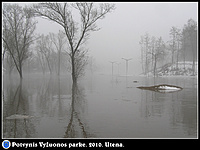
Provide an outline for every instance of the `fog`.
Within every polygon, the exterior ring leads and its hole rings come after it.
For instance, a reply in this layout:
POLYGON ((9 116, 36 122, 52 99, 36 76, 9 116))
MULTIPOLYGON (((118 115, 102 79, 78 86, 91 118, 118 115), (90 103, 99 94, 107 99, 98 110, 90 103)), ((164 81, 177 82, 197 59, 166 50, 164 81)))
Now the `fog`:
MULTIPOLYGON (((14 5, 4 5, 3 11, 3 41, 2 54, 3 62, 2 71, 4 76, 3 81, 2 99, 3 103, 3 138, 10 138, 197 138, 197 77, 198 73, 197 44, 198 22, 197 15, 197 3, 133 3, 115 3, 115 8, 111 5, 100 5, 101 11, 96 11, 92 4, 77 5, 72 7, 70 11, 62 11, 63 6, 68 9, 67 5, 49 4, 34 6, 30 11, 14 5), (77 18, 75 6, 82 15, 82 26, 76 26, 79 22, 72 19, 77 18), (40 17, 47 16, 53 20, 56 18, 59 23, 64 24, 66 33, 62 33, 63 29, 59 24, 40 17), (68 16, 62 18, 64 22, 59 22, 60 16, 68 16), (38 10, 44 6, 45 12, 38 10), (98 18, 105 14, 105 19, 98 18), (50 13, 45 14, 50 7, 50 13), (53 11, 59 12, 56 16, 53 11), (96 26, 101 29, 96 31, 96 26)), ((34 3, 16 3, 21 6, 30 5, 34 3)))
MULTIPOLYGON (((169 40, 169 32, 171 27, 173 26, 181 28, 187 23, 187 20, 191 18, 197 21, 197 3, 156 3, 149 3, 145 2, 141 3, 131 2, 133 3, 115 3, 116 8, 113 12, 108 14, 105 18, 97 21, 97 25, 101 29, 98 31, 90 33, 90 37, 86 44, 85 48, 89 50, 88 55, 94 58, 96 66, 98 67, 98 71, 102 73, 111 74, 111 65, 110 61, 114 61, 119 63, 119 74, 125 74, 126 68, 125 61, 121 58, 132 58, 128 65, 129 70, 127 74, 137 75, 142 72, 141 65, 141 52, 139 43, 140 37, 146 33, 156 37, 162 37, 165 43, 169 40)), ((37 18, 38 21, 35 33, 47 35, 49 32, 58 33, 59 30, 63 30, 63 28, 58 24, 48 20, 40 18, 37 18)), ((118 67, 115 63, 114 68, 114 74, 118 74, 118 67)), ((22 6, 28 5, 33 3, 17 3, 22 6)))
MULTIPOLYGON (((142 72, 141 67, 140 57, 141 57, 139 41, 140 41, 140 36, 145 34, 147 32, 151 35, 158 37, 161 35, 165 42, 169 40, 169 31, 172 26, 182 28, 184 24, 186 24, 187 20, 191 18, 197 21, 197 3, 133 3, 116 3, 116 8, 113 12, 109 14, 102 20, 98 20, 97 24, 101 29, 98 31, 91 34, 86 46, 90 52, 88 54, 94 58, 97 64, 100 68, 102 72, 111 73, 111 63, 108 61, 115 61, 120 63, 119 67, 120 71, 119 74, 125 74, 125 61, 121 59, 122 57, 127 58, 133 58, 129 63, 129 69, 128 74, 139 74, 142 72)), ((36 32, 41 33, 48 34, 49 32, 53 32, 57 33, 62 28, 57 24, 44 19, 38 18, 38 22, 36 32)), ((114 67, 114 73, 117 73, 117 64, 114 67)))

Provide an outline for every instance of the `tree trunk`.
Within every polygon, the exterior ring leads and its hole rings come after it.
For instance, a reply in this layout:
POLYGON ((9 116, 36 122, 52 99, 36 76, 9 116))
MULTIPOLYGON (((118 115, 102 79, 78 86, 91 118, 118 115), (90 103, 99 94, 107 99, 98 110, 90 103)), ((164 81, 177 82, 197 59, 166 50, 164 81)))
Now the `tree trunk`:
POLYGON ((194 47, 192 42, 191 40, 192 45, 191 43, 192 47, 193 57, 193 63, 192 67, 193 73, 192 74, 194 77, 195 73, 195 56, 194 47))
POLYGON ((183 47, 183 55, 184 67, 184 72, 185 70, 185 48, 186 50, 185 46, 185 42, 184 40, 183 47))
POLYGON ((24 78, 23 77, 22 72, 22 65, 23 64, 19 63, 19 68, 18 73, 19 71, 20 79, 24 78))
POLYGON ((178 50, 177 52, 177 57, 176 68, 178 71, 178 60, 179 62, 178 57, 178 50))
POLYGON ((154 69, 154 78, 156 75, 156 65, 157 59, 155 55, 154 69))
POLYGON ((50 74, 52 74, 52 72, 49 61, 47 58, 48 69, 49 67, 50 74))
POLYGON ((71 57, 72 73, 72 76, 73 84, 76 84, 77 82, 76 72, 75 67, 75 59, 74 61, 75 57, 73 53, 71 57))
POLYGON ((146 54, 145 67, 145 75, 147 75, 148 71, 148 64, 147 59, 148 59, 147 55, 147 51, 146 49, 146 54))
POLYGON ((179 58, 179 42, 178 40, 177 51, 177 57, 176 70, 177 75, 179 72, 178 66, 179 58))
POLYGON ((58 77, 60 74, 60 50, 58 53, 58 77))
POLYGON ((174 51, 172 51, 172 66, 174 62, 174 51))
POLYGON ((24 78, 23 77, 22 73, 22 69, 20 65, 19 76, 20 74, 20 79, 24 78))

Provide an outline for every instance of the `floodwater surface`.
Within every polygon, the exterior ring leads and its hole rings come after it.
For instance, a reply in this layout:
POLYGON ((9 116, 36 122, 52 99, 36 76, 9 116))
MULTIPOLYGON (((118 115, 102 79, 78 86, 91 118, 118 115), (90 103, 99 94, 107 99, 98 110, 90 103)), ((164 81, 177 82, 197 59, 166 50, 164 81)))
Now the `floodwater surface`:
POLYGON ((37 75, 25 77, 21 82, 18 77, 4 77, 3 81, 3 137, 6 138, 197 138, 197 77, 167 77, 151 78, 135 76, 113 76, 103 75, 92 75, 85 77, 76 85, 72 85, 70 78, 63 75, 59 77, 53 77, 37 75), (151 86, 156 84, 170 84, 182 87, 181 91, 166 93, 161 93, 153 91, 137 89, 138 86, 151 86))

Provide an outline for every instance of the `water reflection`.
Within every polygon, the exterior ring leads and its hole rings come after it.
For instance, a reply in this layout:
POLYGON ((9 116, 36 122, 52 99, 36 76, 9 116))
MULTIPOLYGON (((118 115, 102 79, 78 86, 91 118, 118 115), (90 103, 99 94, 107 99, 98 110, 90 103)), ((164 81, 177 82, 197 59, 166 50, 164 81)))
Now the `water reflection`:
POLYGON ((141 116, 147 118, 154 116, 161 116, 163 114, 164 108, 164 97, 163 99, 162 94, 156 92, 146 91, 147 90, 143 91, 142 89, 141 94, 141 116))
POLYGON ((72 85, 70 81, 65 77, 43 77, 38 77, 25 78, 19 82, 16 78, 10 80, 6 79, 4 81, 4 88, 3 92, 4 97, 3 102, 3 126, 4 138, 30 138, 34 137, 38 138, 43 138, 47 137, 54 138, 54 137, 61 138, 61 137, 68 138, 78 138, 82 137, 86 138, 92 136, 89 133, 88 127, 86 123, 87 111, 87 101, 85 100, 84 89, 83 87, 76 85, 72 85), (22 116, 32 116, 34 117, 26 118, 19 118, 20 114, 22 116), (14 116, 18 116, 13 119, 6 119, 14 116))
MULTIPOLYGON (((170 125, 168 130, 173 133, 171 130, 179 130, 175 132, 179 132, 177 135, 174 133, 176 138, 177 137, 190 136, 192 136, 196 135, 197 127, 197 119, 196 98, 196 94, 195 90, 187 89, 187 88, 182 91, 171 93, 160 93, 153 91, 151 91, 141 90, 141 105, 140 107, 141 117, 148 119, 150 122, 154 118, 158 119, 158 117, 165 122, 169 121, 171 125, 170 125), (181 136, 181 128, 185 131, 182 136, 181 136)), ((171 137, 173 137, 173 134, 171 134, 171 137)))
POLYGON ((172 138, 170 137, 179 138, 190 137, 194 138, 197 134, 197 90, 196 79, 162 78, 157 78, 156 84, 161 84, 163 83, 177 85, 183 87, 183 90, 173 93, 162 93, 151 91, 138 89, 137 86, 143 85, 147 86, 152 85, 154 81, 150 79, 139 77, 130 78, 118 77, 111 79, 111 77, 99 75, 94 77, 91 82, 91 78, 84 80, 77 85, 72 85, 70 79, 65 76, 56 77, 40 76, 33 76, 29 78, 25 78, 21 81, 13 77, 12 79, 4 79, 3 96, 3 138, 86 138, 90 137, 105 138, 152 138, 172 138), (34 117, 19 119, 5 119, 16 114, 30 116, 34 117), (132 82, 138 80, 137 84, 132 82))
POLYGON ((87 130, 87 126, 86 125, 84 116, 85 106, 86 101, 85 100, 83 92, 83 89, 79 88, 80 87, 76 84, 73 84, 72 87, 72 93, 71 110, 71 114, 69 122, 67 126, 67 129, 65 133, 64 138, 86 138, 90 137, 90 135, 87 130))
POLYGON ((196 109, 197 104, 196 95, 197 95, 196 90, 192 90, 186 89, 182 92, 178 93, 175 94, 175 93, 171 95, 171 99, 172 99, 170 107, 170 121, 174 128, 177 128, 181 126, 183 127, 185 132, 190 136, 191 135, 196 135, 197 125, 197 107, 196 109))
POLYGON ((59 117, 61 118, 65 116, 67 112, 66 107, 65 109, 66 102, 67 104, 71 97, 71 94, 69 88, 68 89, 66 85, 63 85, 67 83, 61 84, 60 77, 52 78, 54 77, 50 77, 46 79, 44 79, 39 85, 38 83, 37 91, 34 95, 34 97, 33 97, 36 101, 35 100, 36 104, 35 113, 37 113, 37 116, 46 117, 59 117))
POLYGON ((19 119, 6 119, 6 117, 11 116, 17 114, 26 115, 28 116, 29 105, 27 101, 28 99, 28 95, 26 90, 23 86, 23 80, 20 80, 18 86, 15 86, 11 79, 10 85, 7 89, 6 92, 8 97, 4 102, 4 117, 3 121, 4 127, 3 129, 4 133, 4 137, 11 137, 16 138, 23 137, 28 138, 32 136, 33 133, 34 135, 35 129, 33 124, 33 120, 31 118, 25 119, 27 118, 19 119))

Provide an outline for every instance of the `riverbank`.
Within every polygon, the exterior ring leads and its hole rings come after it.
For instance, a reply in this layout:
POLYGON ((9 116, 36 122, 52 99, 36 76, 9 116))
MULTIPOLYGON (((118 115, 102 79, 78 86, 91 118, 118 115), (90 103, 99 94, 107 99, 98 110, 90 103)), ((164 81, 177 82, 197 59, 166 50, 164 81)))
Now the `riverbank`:
MULTIPOLYGON (((159 68, 158 67, 156 71, 157 76, 167 77, 174 76, 172 77, 177 76, 185 77, 192 76, 197 76, 198 74, 198 62, 195 62, 195 71, 193 71, 193 62, 189 61, 184 62, 186 63, 182 62, 178 62, 178 65, 177 63, 173 64, 167 64, 159 68)), ((147 76, 154 76, 154 72, 152 71, 151 71, 147 73, 147 76)))

